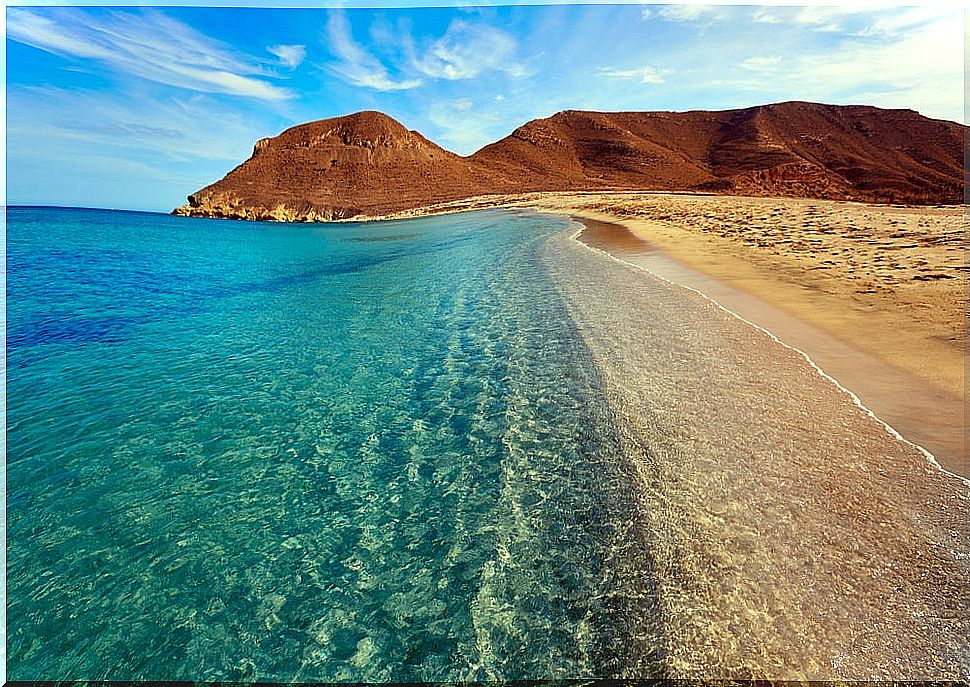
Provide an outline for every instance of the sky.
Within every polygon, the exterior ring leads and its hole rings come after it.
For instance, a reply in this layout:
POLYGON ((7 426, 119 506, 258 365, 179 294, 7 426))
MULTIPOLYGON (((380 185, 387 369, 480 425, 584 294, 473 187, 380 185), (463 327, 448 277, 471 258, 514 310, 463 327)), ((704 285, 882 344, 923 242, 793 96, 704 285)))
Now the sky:
POLYGON ((185 202, 186 195, 219 178, 250 156, 254 141, 300 123, 370 109, 383 111, 447 149, 464 155, 506 135, 523 122, 568 108, 609 111, 723 109, 792 100, 914 109, 930 117, 964 122, 964 13, 959 5, 904 7, 848 5, 772 6, 614 4, 580 4, 450 7, 356 7, 352 0, 330 9, 243 7, 157 7, 7 6, 6 11, 7 132, 7 203, 120 208, 166 212, 185 202))

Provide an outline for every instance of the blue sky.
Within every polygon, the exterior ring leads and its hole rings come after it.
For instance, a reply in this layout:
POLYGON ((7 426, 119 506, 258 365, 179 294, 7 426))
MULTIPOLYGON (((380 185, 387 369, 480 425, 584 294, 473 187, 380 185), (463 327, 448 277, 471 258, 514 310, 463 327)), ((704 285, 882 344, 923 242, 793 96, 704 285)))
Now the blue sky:
POLYGON ((385 112, 445 147, 463 155, 506 135, 522 122, 566 109, 623 110, 723 109, 793 99, 911 108, 932 117, 963 121, 963 11, 959 6, 881 7, 868 6, 568 5, 365 9, 348 4, 342 9, 288 8, 20 6, 6 9, 7 109, 7 201, 12 204, 56 204, 168 211, 199 187, 217 179, 250 155, 254 141, 299 123, 372 108, 385 112))

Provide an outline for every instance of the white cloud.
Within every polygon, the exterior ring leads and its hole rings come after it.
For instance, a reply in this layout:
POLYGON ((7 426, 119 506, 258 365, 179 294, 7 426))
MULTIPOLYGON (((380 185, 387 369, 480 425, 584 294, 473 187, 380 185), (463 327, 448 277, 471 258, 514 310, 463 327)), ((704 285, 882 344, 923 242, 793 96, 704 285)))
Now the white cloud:
POLYGON ((752 20, 757 23, 772 24, 777 24, 782 22, 782 19, 775 14, 769 12, 764 8, 757 8, 752 15, 752 20))
POLYGON ((11 39, 57 55, 101 61, 120 71, 163 84, 199 91, 250 97, 267 100, 280 100, 292 97, 292 93, 261 78, 275 76, 262 67, 255 58, 233 52, 231 48, 157 11, 128 12, 116 11, 99 15, 66 8, 25 9, 12 7, 7 9, 7 35, 11 39))
POLYGON ((912 31, 931 23, 941 21, 948 21, 961 22, 961 17, 950 8, 937 6, 925 6, 919 7, 899 8, 879 14, 858 33, 863 36, 874 35, 896 36, 902 33, 912 31))
POLYGON ((483 145, 499 138, 506 127, 500 118, 493 112, 456 108, 454 102, 438 102, 431 105, 426 115, 432 126, 430 132, 431 138, 448 149, 462 155, 470 154, 483 145))
POLYGON ((123 94, 107 97, 101 92, 79 90, 73 91, 50 87, 26 87, 9 91, 8 111, 15 114, 8 129, 9 140, 23 146, 36 146, 40 140, 59 150, 77 152, 78 146, 89 145, 101 150, 120 149, 140 151, 156 159, 184 160, 189 159, 218 160, 236 162, 248 156, 254 141, 265 134, 265 129, 252 119, 217 103, 209 96, 198 94, 182 99, 160 99, 123 94), (84 117, 75 116, 83 111, 84 117))
POLYGON ((842 37, 837 45, 789 54, 751 58, 741 64, 749 69, 733 71, 723 79, 703 84, 710 91, 758 93, 757 98, 768 100, 794 99, 846 104, 868 104, 881 107, 914 109, 927 116, 963 122, 964 40, 961 11, 958 7, 948 11, 939 8, 936 19, 916 21, 917 13, 884 11, 873 17, 857 17, 867 19, 884 19, 883 27, 902 25, 906 20, 909 28, 897 34, 883 32, 869 35, 849 34, 842 37), (759 71, 783 66, 784 78, 767 79, 759 71), (773 56, 784 58, 775 63, 773 56))
POLYGON ((674 5, 667 5, 658 10, 658 16, 664 19, 671 21, 684 22, 695 21, 715 13, 716 7, 709 5, 685 4, 678 4, 674 5))
MULTIPOLYGON (((106 60, 112 57, 111 52, 100 45, 86 32, 80 32, 80 35, 72 35, 71 27, 63 25, 25 9, 9 8, 7 14, 7 34, 12 39, 55 54, 106 60)), ((62 10, 59 17, 77 19, 72 15, 66 15, 62 10)))
POLYGON ((303 45, 275 45, 267 47, 267 51, 276 56, 279 60, 281 65, 293 69, 299 66, 304 60, 306 56, 306 47, 303 45))
POLYGON ((524 78, 533 75, 534 71, 522 63, 510 63, 500 68, 509 75, 516 78, 524 78))
POLYGON ((328 47, 340 61, 328 66, 329 70, 352 84, 385 91, 410 89, 424 84, 422 77, 447 80, 463 80, 475 78, 488 71, 499 71, 516 78, 530 75, 530 69, 514 59, 518 44, 511 35, 490 25, 461 18, 451 21, 444 34, 417 45, 407 22, 402 21, 393 27, 385 18, 378 18, 370 25, 370 38, 374 44, 382 46, 385 62, 354 41, 347 18, 341 11, 330 12, 328 27, 328 47), (394 71, 400 76, 391 76, 394 71))
POLYGON ((328 18, 328 46, 339 61, 328 66, 330 71, 351 84, 381 91, 407 90, 421 85, 421 79, 404 79, 396 80, 391 77, 386 66, 376 57, 359 46, 352 38, 350 26, 343 11, 331 11, 328 18))
POLYGON ((751 70, 762 71, 774 70, 782 63, 782 56, 756 56, 746 59, 741 63, 741 67, 751 70))
POLYGON ((666 82, 666 76, 670 74, 672 70, 666 69, 661 69, 649 66, 624 70, 609 68, 601 68, 600 72, 604 77, 631 80, 636 80, 640 83, 647 84, 661 84, 666 82))
POLYGON ((949 15, 892 39, 876 44, 858 42, 845 46, 837 52, 807 56, 797 61, 795 73, 790 75, 807 88, 819 87, 834 91, 852 92, 859 101, 883 106, 914 108, 927 115, 958 120, 963 119, 964 40, 960 9, 955 9, 949 15))
POLYGON ((464 112, 470 110, 473 106, 473 102, 469 99, 460 99, 453 102, 453 106, 456 110, 464 112))
POLYGON ((416 69, 427 76, 449 80, 471 79, 488 70, 500 70, 516 77, 524 76, 528 73, 525 67, 512 59, 516 49, 516 42, 509 34, 486 24, 473 24, 463 20, 453 20, 444 35, 432 43, 422 55, 416 55, 412 46, 412 61, 416 69))
POLYGON ((871 13, 879 9, 875 7, 863 5, 820 6, 804 6, 793 16, 792 21, 796 24, 807 26, 816 30, 831 32, 840 32, 845 30, 845 20, 861 14, 871 13))
POLYGON ((650 8, 644 7, 641 11, 641 17, 643 20, 647 20, 651 18, 654 13, 650 8))

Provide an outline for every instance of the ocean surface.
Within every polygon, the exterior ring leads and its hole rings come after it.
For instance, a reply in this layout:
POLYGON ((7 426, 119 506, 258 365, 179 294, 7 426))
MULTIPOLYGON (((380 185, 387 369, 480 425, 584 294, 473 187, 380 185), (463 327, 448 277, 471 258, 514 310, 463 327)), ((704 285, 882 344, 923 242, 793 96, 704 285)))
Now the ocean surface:
POLYGON ((116 211, 12 207, 7 213, 7 677, 14 680, 423 681, 606 677, 953 678, 970 676, 970 531, 965 484, 933 468, 914 447, 899 441, 798 355, 705 300, 583 246, 569 218, 499 210, 398 222, 303 225, 257 224, 116 211))

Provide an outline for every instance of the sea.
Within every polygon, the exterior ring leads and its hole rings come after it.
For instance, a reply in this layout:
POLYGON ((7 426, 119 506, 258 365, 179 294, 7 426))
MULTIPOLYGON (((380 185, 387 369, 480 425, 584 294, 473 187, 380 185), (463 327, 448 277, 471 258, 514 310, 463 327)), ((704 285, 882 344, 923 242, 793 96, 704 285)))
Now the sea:
POLYGON ((970 673, 970 534, 965 483, 932 467, 915 447, 899 440, 797 354, 710 302, 583 244, 570 217, 500 209, 409 220, 366 223, 268 224, 88 209, 7 208, 6 395, 7 678, 13 680, 156 680, 299 683, 682 677, 810 679, 965 679, 970 673))

